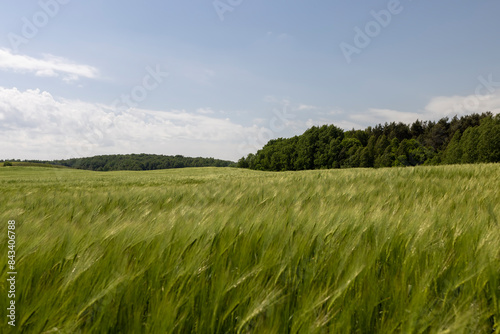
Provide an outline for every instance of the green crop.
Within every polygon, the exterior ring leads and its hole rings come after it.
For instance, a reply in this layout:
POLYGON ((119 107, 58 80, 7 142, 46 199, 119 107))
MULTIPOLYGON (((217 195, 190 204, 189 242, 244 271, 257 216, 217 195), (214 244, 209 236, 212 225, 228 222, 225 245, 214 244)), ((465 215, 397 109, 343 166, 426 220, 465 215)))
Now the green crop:
MULTIPOLYGON (((202 168, 140 172, 98 172, 30 167, 0 168, 0 219, 2 280, 0 284, 0 304, 5 311, 7 306, 7 220, 16 220, 16 258, 18 275, 16 284, 17 326, 12 332, 35 333, 500 333, 500 164, 406 168, 330 170, 276 173, 226 168, 202 168)), ((4 312, 2 323, 3 332, 10 330, 4 312)))

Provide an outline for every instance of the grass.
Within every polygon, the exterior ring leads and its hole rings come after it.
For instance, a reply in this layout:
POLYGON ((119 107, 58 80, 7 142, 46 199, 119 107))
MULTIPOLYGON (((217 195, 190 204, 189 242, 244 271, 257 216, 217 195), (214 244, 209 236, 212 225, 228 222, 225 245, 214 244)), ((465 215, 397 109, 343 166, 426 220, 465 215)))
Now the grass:
MULTIPOLYGON (((408 168, 333 170, 273 173, 226 168, 207 168, 141 172, 113 172, 103 173, 66 169, 19 167, 0 168, 0 232, 4 241, 8 219, 17 221, 17 331, 28 333, 500 333, 500 164, 408 168)), ((5 311, 7 304, 6 279, 0 282, 1 307, 5 311)), ((2 256, 1 265, 4 279, 7 271, 6 256, 2 256)))

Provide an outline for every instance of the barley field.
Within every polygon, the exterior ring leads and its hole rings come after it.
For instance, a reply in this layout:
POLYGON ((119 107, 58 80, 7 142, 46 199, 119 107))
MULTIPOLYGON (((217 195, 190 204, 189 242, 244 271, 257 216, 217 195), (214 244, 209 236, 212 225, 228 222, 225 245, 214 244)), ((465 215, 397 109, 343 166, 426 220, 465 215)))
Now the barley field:
POLYGON ((11 331, 7 323, 7 221, 16 220, 16 327, 11 332, 30 333, 500 333, 500 164, 407 168, 330 170, 273 173, 227 168, 201 168, 139 172, 101 172, 33 167, 0 167, 0 219, 2 280, 0 284, 3 333, 11 331))

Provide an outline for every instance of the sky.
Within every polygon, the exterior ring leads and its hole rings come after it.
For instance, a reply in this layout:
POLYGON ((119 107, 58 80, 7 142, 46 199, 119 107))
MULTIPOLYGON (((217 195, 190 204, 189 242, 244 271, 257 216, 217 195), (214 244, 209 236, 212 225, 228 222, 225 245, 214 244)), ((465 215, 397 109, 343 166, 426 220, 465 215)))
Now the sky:
POLYGON ((0 159, 61 159, 108 154, 143 153, 211 157, 235 161, 249 153, 254 153, 271 139, 299 135, 313 125, 333 124, 346 130, 359 129, 387 122, 411 123, 416 120, 433 120, 485 111, 500 112, 500 45, 498 41, 500 2, 496 0, 374 0, 370 1, 238 0, 142 1, 120 0, 55 0, 25 1, 5 0, 0 11, 0 159))

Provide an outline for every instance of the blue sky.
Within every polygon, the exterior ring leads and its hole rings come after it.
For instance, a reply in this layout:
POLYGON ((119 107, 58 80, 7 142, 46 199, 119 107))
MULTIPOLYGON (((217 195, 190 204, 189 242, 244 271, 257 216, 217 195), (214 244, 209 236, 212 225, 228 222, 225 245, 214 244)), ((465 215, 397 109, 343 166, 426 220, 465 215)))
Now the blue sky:
POLYGON ((410 122, 485 111, 500 112, 500 46, 498 42, 500 2, 493 0, 464 1, 380 0, 361 3, 352 1, 333 1, 193 0, 189 1, 67 0, 11 1, 4 1, 0 18, 0 159, 56 159, 104 154, 147 153, 204 156, 235 160, 262 147, 270 138, 296 136, 312 125, 334 124, 345 129, 361 128, 391 121, 410 122))

